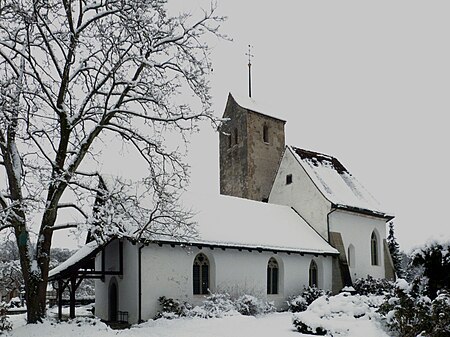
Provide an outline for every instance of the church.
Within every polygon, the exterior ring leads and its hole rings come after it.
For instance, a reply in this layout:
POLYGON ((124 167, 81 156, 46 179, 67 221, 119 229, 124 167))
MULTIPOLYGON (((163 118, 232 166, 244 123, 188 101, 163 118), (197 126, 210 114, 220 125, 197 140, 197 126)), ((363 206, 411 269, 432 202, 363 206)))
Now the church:
POLYGON ((50 272, 50 279, 62 282, 75 270, 88 269, 82 262, 91 259, 91 274, 100 273, 95 282, 95 315, 107 321, 125 321, 135 323, 153 318, 159 309, 158 297, 164 296, 197 305, 210 293, 227 293, 233 296, 249 294, 274 303, 277 308, 284 309, 288 297, 299 294, 306 286, 316 286, 336 293, 356 279, 370 275, 376 278, 395 279, 395 272, 386 242, 386 223, 393 219, 339 160, 331 156, 285 144, 285 121, 260 109, 251 98, 242 98, 229 94, 224 114, 224 121, 219 136, 220 194, 203 205, 200 200, 195 217, 199 233, 197 238, 184 242, 169 239, 140 243, 127 238, 115 239, 101 246, 93 242, 89 243, 71 258, 50 272))

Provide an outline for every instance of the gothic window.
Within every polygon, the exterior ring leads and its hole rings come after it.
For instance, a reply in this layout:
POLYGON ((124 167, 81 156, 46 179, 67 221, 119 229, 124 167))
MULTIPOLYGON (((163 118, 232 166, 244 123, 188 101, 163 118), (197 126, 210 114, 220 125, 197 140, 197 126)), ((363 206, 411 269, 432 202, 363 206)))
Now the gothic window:
POLYGON ((264 123, 263 130, 263 140, 265 143, 269 143, 269 137, 268 126, 265 124, 264 123))
POLYGON ((208 294, 209 284, 209 266, 210 266, 208 258, 204 254, 200 253, 195 257, 193 265, 193 294, 196 295, 204 294, 208 294))
POLYGON ((316 263, 313 259, 310 264, 309 273, 309 286, 312 287, 317 287, 318 285, 318 268, 316 263))
POLYGON ((347 253, 348 263, 349 267, 354 267, 355 265, 355 249, 353 245, 351 243, 348 247, 348 255, 347 253))
POLYGON ((238 144, 238 130, 236 127, 234 130, 234 144, 238 144))
POLYGON ((279 269, 277 261, 272 257, 269 261, 267 267, 267 294, 278 294, 279 269))
POLYGON ((286 185, 291 184, 292 182, 292 174, 288 174, 287 176, 286 174, 286 185))
POLYGON ((376 235, 375 232, 372 232, 371 239, 371 264, 374 265, 378 265, 378 240, 376 235))

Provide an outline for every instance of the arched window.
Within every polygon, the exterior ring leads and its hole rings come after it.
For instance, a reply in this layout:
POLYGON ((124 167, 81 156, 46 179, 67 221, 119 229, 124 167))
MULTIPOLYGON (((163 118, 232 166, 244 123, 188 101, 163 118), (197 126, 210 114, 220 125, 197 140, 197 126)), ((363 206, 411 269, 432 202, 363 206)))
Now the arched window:
POLYGON ((270 257, 267 267, 267 294, 278 294, 279 274, 279 267, 277 261, 272 257, 271 259, 270 257))
POLYGON ((371 239, 371 264, 374 265, 378 265, 378 240, 376 235, 375 232, 372 232, 371 239))
POLYGON ((354 267, 355 265, 355 249, 353 245, 351 243, 348 247, 348 253, 347 255, 348 259, 348 263, 349 267, 354 267))
POLYGON ((225 137, 227 137, 227 144, 228 148, 231 148, 232 144, 232 139, 231 134, 229 134, 225 137))
POLYGON ((310 264, 309 273, 309 286, 312 287, 317 287, 318 285, 318 268, 316 263, 313 259, 310 264))
POLYGON ((236 127, 234 130, 234 143, 237 144, 238 144, 238 130, 236 127))
POLYGON ((265 124, 264 123, 263 130, 263 140, 265 143, 269 143, 269 133, 268 126, 265 124))
POLYGON ((193 265, 193 291, 194 295, 204 294, 208 294, 209 284, 209 260, 204 254, 200 253, 195 257, 193 265))

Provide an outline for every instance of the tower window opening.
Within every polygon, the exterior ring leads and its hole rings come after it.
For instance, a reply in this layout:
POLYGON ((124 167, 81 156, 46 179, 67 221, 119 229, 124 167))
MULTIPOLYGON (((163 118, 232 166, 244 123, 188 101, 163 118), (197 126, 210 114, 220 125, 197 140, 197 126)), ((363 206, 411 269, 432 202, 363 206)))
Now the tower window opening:
POLYGON ((286 185, 291 184, 292 182, 292 174, 288 174, 287 176, 286 174, 286 185))
POLYGON ((263 140, 265 143, 269 143, 269 137, 268 126, 265 124, 264 123, 263 130, 263 140))
POLYGON ((236 127, 234 130, 234 144, 238 144, 238 131, 236 127))

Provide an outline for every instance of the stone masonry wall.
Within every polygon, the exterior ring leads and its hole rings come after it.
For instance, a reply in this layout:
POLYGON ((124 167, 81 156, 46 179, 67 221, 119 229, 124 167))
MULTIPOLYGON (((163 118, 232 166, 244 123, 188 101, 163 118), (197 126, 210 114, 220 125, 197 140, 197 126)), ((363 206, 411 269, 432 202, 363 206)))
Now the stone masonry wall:
POLYGON ((270 192, 285 146, 284 121, 272 118, 271 117, 249 111, 247 121, 248 146, 249 150, 248 168, 249 181, 248 190, 248 198, 259 201, 268 200, 270 192), (264 124, 267 128, 268 136, 267 142, 264 141, 263 136, 264 124))
POLYGON ((220 191, 221 194, 235 196, 260 201, 267 200, 269 195, 276 172, 283 153, 285 144, 284 129, 284 121, 249 110, 240 106, 230 94, 223 117, 231 119, 223 124, 219 138, 220 191), (264 124, 268 132, 268 141, 264 142, 263 135, 264 124))

